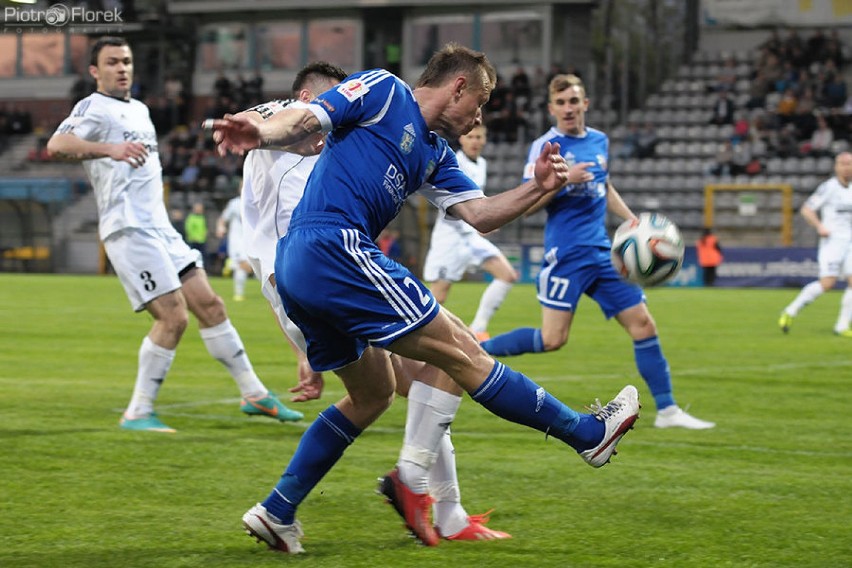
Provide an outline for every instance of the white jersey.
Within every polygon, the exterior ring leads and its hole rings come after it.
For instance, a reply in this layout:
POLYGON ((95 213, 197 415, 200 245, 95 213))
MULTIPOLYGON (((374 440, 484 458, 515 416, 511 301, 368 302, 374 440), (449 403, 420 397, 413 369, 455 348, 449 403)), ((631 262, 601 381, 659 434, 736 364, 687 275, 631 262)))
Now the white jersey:
POLYGON ((806 200, 805 205, 815 211, 819 212, 822 224, 830 231, 829 239, 852 241, 852 185, 844 187, 837 177, 833 177, 820 184, 812 195, 806 200))
POLYGON ((172 227, 163 200, 162 168, 159 157, 156 133, 147 106, 135 99, 124 100, 96 92, 78 102, 70 115, 58 127, 56 134, 72 134, 85 141, 114 144, 132 141, 144 144, 149 154, 143 166, 135 168, 128 163, 107 157, 82 161, 83 166, 94 189, 99 215, 99 234, 102 240, 116 232, 127 228, 162 229, 172 227))
POLYGON ((244 244, 242 224, 242 215, 241 198, 238 196, 230 199, 221 214, 222 220, 226 223, 228 228, 227 237, 227 246, 228 256, 234 261, 240 261, 244 259, 244 244))
MULTIPOLYGON (((443 209, 439 209, 431 236, 430 248, 435 247, 443 249, 453 245, 457 238, 477 234, 476 230, 467 223, 459 219, 447 218, 443 209)), ((476 183, 479 188, 484 190, 487 176, 487 161, 481 156, 475 161, 469 159, 460 149, 455 153, 461 170, 476 183)))
MULTIPOLYGON (((460 219, 447 218, 443 209, 439 209, 431 237, 429 250, 424 263, 423 278, 426 282, 445 280, 452 282, 461 280, 468 268, 479 266, 488 259, 501 254, 498 248, 475 230, 472 226, 460 219)), ((456 155, 461 170, 483 190, 487 175, 487 162, 481 156, 475 161, 469 159, 460 149, 456 155)))
MULTIPOLYGON (((287 231, 292 213, 302 196, 309 176, 319 156, 306 157, 286 152, 270 150, 251 150, 245 158, 243 170, 242 214, 246 256, 259 262, 260 268, 258 272, 262 282, 266 282, 274 270, 277 242, 287 231)), ((251 109, 260 113, 266 119, 287 107, 286 101, 272 101, 251 109)))

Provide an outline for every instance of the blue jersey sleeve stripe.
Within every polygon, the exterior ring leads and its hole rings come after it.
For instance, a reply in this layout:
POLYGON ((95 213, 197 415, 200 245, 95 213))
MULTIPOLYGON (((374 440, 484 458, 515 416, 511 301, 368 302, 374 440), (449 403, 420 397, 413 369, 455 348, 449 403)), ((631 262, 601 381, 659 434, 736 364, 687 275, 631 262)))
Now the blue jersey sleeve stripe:
POLYGON ((376 115, 365 121, 359 123, 359 126, 370 126, 375 124, 382 120, 386 115, 393 100, 394 95, 396 86, 394 84, 391 89, 383 106, 376 115))

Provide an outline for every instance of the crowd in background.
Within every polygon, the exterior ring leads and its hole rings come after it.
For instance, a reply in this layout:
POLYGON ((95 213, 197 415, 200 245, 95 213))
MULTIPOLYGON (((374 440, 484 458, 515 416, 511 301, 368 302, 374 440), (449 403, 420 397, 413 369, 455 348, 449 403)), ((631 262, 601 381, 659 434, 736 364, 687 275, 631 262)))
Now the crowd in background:
POLYGON ((733 125, 734 134, 720 149, 710 173, 719 175, 758 174, 764 171, 765 160, 775 157, 784 158, 829 156, 836 153, 835 141, 848 141, 850 137, 850 119, 852 103, 843 74, 846 61, 845 48, 834 29, 828 33, 818 30, 804 40, 796 29, 788 29, 785 34, 775 31, 758 47, 752 66, 745 105, 739 109, 735 102, 738 82, 733 59, 726 60, 712 88, 719 94, 711 110, 710 123, 733 125))

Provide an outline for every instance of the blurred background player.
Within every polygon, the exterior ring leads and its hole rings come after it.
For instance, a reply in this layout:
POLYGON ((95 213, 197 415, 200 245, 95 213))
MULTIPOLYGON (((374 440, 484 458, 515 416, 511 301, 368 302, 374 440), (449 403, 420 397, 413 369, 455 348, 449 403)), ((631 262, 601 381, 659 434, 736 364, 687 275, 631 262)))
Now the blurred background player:
POLYGON ((642 289, 623 280, 613 268, 610 256, 611 243, 605 225, 607 211, 623 219, 637 219, 608 178, 609 139, 603 132, 586 126, 585 116, 589 103, 583 82, 574 75, 561 74, 553 78, 549 85, 549 112, 557 124, 531 144, 523 180, 532 178, 535 160, 545 143, 558 144, 568 163, 591 163, 588 171, 594 174, 594 180, 569 185, 561 190, 547 195, 527 211, 527 215, 546 207, 545 254, 537 283, 538 299, 542 307, 542 328, 518 328, 481 343, 488 353, 499 356, 555 351, 567 343, 575 312, 583 294, 589 295, 601 308, 607 318, 615 317, 632 339, 636 364, 654 399, 657 409, 656 428, 681 427, 691 429, 706 429, 714 427, 714 423, 700 420, 686 413, 675 403, 669 366, 662 352, 655 323, 647 307, 642 289))
POLYGON ((245 294, 245 287, 248 277, 252 272, 252 268, 246 257, 241 214, 241 198, 239 194, 229 200, 219 217, 216 224, 216 236, 221 239, 226 237, 227 243, 227 258, 223 275, 227 276, 226 270, 230 272, 233 280, 233 300, 243 302, 245 294))
POLYGON ((162 170, 158 153, 156 133, 146 105, 130 97, 133 75, 132 51, 124 39, 104 36, 93 45, 89 70, 97 83, 97 91, 76 104, 70 116, 63 121, 48 143, 48 151, 57 158, 82 161, 96 196, 99 218, 99 234, 109 258, 135 311, 147 310, 155 321, 139 350, 137 378, 132 398, 120 421, 124 429, 173 433, 174 429, 167 426, 155 415, 154 406, 158 393, 175 356, 175 350, 188 324, 188 310, 198 319, 201 336, 209 353, 226 367, 236 382, 242 395, 241 410, 249 415, 263 415, 290 421, 302 419, 302 415, 283 406, 274 394, 269 392, 254 372, 239 335, 229 320, 223 300, 212 291, 203 267, 201 254, 187 245, 170 222, 163 199, 162 170))
MULTIPOLYGON (((293 210, 303 195, 307 180, 319 155, 306 156, 284 151, 256 149, 247 154, 244 171, 243 210, 250 261, 262 278, 263 291, 300 360, 299 385, 290 391, 298 394, 291 399, 297 402, 319 398, 323 388, 322 374, 313 372, 305 356, 305 340, 300 330, 287 317, 275 286, 274 264, 277 241, 286 234, 293 210)), ((447 414, 446 407, 456 408, 461 400, 461 391, 446 392, 424 382, 433 378, 435 368, 391 354, 397 393, 408 398, 406 430, 408 439, 402 453, 405 457, 421 453, 417 435, 436 432, 442 438, 428 471, 430 496, 434 499, 433 516, 438 534, 450 540, 491 540, 509 538, 508 534, 485 527, 488 515, 468 515, 460 501, 460 492, 455 463, 455 453, 448 427, 444 425, 447 414)), ((297 74, 292 87, 293 95, 299 103, 308 103, 321 93, 340 83, 347 76, 339 67, 323 62, 316 62, 308 65, 297 74)), ((270 118, 294 101, 273 100, 250 109, 245 113, 259 120, 270 118)), ((405 467, 406 459, 401 459, 401 467, 405 467)))
MULTIPOLYGON (((493 315, 505 299, 517 278, 517 273, 503 253, 490 241, 481 235, 470 225, 459 219, 448 218, 443 211, 439 211, 431 235, 430 247, 425 260, 423 275, 437 301, 441 304, 445 302, 453 283, 461 280, 468 268, 480 266, 494 278, 483 293, 475 316, 470 327, 480 342, 488 338, 487 327, 493 315)), ((487 177, 487 161, 480 155, 486 143, 487 130, 484 125, 479 125, 458 138, 460 149, 455 153, 461 169, 484 191, 487 177)))
POLYGON ((849 184, 852 179, 852 152, 842 152, 835 157, 834 176, 821 183, 801 207, 800 213, 810 225, 815 228, 820 238, 818 248, 819 279, 804 286, 798 295, 782 312, 778 324, 783 332, 787 333, 800 310, 834 287, 839 277, 844 274, 847 281, 834 331, 839 336, 852 338, 850 323, 852 319, 852 189, 849 184))

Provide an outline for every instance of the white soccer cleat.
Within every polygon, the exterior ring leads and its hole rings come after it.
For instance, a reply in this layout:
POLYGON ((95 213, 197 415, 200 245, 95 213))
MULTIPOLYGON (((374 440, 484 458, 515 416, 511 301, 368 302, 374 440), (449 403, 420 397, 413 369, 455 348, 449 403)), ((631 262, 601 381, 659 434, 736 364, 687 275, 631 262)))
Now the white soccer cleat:
POLYGON ((619 441, 633 426, 637 419, 640 406, 636 387, 627 384, 615 398, 604 406, 598 401, 593 409, 593 415, 605 425, 604 437, 598 445, 579 454, 591 466, 598 468, 608 463, 612 455, 616 453, 616 446, 619 441))
POLYGON ((247 534, 256 538, 258 542, 264 542, 271 548, 289 554, 297 554, 306 552, 299 541, 304 535, 299 521, 295 520, 293 524, 285 525, 275 521, 271 518, 264 506, 258 503, 243 515, 242 520, 247 534))
POLYGON ((676 405, 672 405, 662 410, 657 412, 654 424, 655 428, 665 428, 678 427, 688 429, 697 430, 710 429, 715 427, 715 423, 698 419, 692 416, 676 405))

